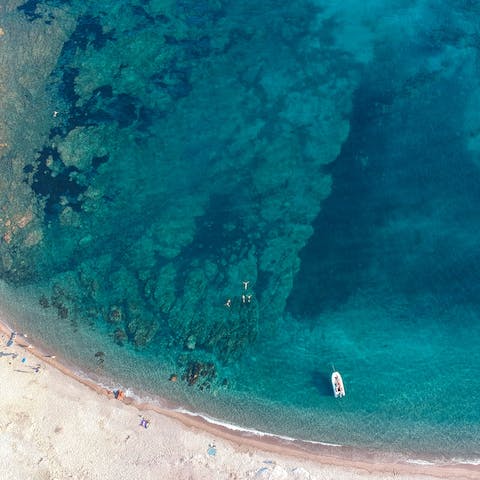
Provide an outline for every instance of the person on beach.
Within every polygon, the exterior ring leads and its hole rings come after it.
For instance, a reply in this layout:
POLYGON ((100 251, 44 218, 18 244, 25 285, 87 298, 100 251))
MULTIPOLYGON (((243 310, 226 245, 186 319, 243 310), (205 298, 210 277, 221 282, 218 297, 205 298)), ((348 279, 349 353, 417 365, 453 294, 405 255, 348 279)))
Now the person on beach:
POLYGON ((116 390, 113 392, 114 394, 115 399, 121 400, 125 398, 125 395, 123 391, 121 390, 116 390))
POLYGON ((215 456, 217 452, 216 446, 215 443, 209 443, 207 451, 208 455, 213 456, 215 456))
POLYGON ((12 332, 9 340, 8 341, 6 345, 8 347, 12 346, 14 342, 17 335, 17 333, 16 332, 12 332))

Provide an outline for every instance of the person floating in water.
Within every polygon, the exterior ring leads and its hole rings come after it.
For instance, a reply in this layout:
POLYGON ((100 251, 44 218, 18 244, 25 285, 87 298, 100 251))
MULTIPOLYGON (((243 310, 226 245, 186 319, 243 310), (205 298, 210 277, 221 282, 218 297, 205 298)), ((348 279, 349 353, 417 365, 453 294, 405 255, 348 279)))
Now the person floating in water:
POLYGON ((244 290, 247 290, 248 288, 248 284, 251 282, 247 281, 244 281, 242 282, 244 286, 244 290))
POLYGON ((231 299, 229 298, 224 305, 225 306, 228 308, 232 307, 231 306, 231 299))

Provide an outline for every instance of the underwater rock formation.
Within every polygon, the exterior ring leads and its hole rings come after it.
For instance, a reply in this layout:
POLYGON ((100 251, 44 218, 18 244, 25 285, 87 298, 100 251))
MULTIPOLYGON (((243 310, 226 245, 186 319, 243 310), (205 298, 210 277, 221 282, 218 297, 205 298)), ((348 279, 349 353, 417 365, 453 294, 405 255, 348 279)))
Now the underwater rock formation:
POLYGON ((211 387, 217 376, 215 365, 211 362, 203 362, 196 360, 190 360, 186 366, 184 372, 181 377, 189 386, 197 386, 201 390, 209 390, 211 387))
POLYGON ((31 278, 36 272, 35 263, 38 253, 39 245, 43 238, 43 207, 42 202, 37 200, 30 188, 23 181, 24 175, 21 161, 13 158, 8 158, 8 154, 2 156, 1 167, 2 172, 0 179, 0 277, 15 283, 31 278))
MULTIPOLYGON (((166 339, 179 350, 212 352, 223 362, 232 361, 248 349, 262 328, 272 329, 282 314, 300 263, 299 252, 312 234, 312 224, 332 186, 326 166, 335 159, 348 133, 351 95, 356 85, 357 72, 337 46, 317 41, 327 22, 309 3, 296 5, 290 21, 267 23, 253 11, 250 25, 237 24, 250 6, 215 1, 145 2, 119 1, 107 16, 99 7, 72 0, 72 8, 59 12, 53 4, 41 2, 11 12, 11 18, 26 31, 34 31, 40 46, 47 34, 56 38, 47 58, 42 58, 42 71, 34 86, 30 108, 39 103, 47 111, 33 116, 42 124, 22 151, 9 151, 12 167, 5 194, 22 184, 14 203, 5 201, 8 215, 2 216, 1 276, 15 281, 33 279, 33 265, 46 290, 59 283, 71 294, 57 306, 59 316, 85 315, 107 324, 114 342, 142 347, 166 339)), ((13 144, 20 128, 30 126, 18 117, 10 133, 0 139, 13 144)), ((25 71, 31 70, 22 42, 16 53, 25 61, 25 71)), ((38 62, 41 49, 35 47, 34 57, 38 62)))
POLYGON ((37 266, 45 231, 44 216, 45 201, 35 195, 31 187, 36 167, 35 162, 36 152, 45 141, 53 121, 52 114, 55 108, 48 93, 49 76, 53 70, 63 43, 72 28, 71 19, 60 11, 54 11, 59 20, 51 23, 39 22, 21 22, 16 8, 22 2, 6 1, 0 8, 2 16, 2 33, 0 37, 3 64, 10 66, 0 70, 0 110, 8 113, 0 124, 0 277, 15 283, 26 281, 39 273, 37 266))

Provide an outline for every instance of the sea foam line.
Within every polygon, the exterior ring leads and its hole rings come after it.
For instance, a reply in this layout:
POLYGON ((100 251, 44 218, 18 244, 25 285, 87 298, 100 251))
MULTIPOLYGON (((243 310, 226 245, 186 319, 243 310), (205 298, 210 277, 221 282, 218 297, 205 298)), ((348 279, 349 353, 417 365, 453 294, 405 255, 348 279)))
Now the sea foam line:
POLYGON ((239 425, 227 423, 204 414, 190 411, 180 407, 181 408, 175 408, 174 411, 183 414, 195 417, 199 417, 211 424, 223 427, 229 430, 242 432, 262 437, 268 437, 275 438, 291 442, 299 442, 332 447, 341 447, 344 445, 318 441, 300 439, 296 439, 292 437, 262 431, 250 428, 237 426, 239 425))
POLYGON ((458 464, 475 465, 477 466, 480 465, 480 458, 466 459, 457 458, 453 458, 451 462, 454 463, 458 464))
POLYGON ((453 458, 447 461, 433 462, 421 459, 406 459, 406 463, 429 466, 432 465, 473 465, 477 466, 480 465, 480 458, 465 459, 459 458, 453 458))
POLYGON ((418 459, 407 459, 406 462, 407 463, 419 465, 437 465, 433 462, 431 462, 426 460, 418 459))

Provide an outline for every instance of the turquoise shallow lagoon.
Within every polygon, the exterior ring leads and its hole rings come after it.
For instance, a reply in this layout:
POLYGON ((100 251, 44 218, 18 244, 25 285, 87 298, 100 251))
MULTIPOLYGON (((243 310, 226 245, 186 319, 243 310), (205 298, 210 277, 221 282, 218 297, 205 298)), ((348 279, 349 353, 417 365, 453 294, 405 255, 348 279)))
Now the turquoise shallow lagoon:
POLYGON ((9 67, 0 72, 2 120, 0 127, 1 182, 0 187, 0 265, 2 308, 15 328, 29 333, 33 343, 60 356, 78 371, 110 386, 120 385, 139 396, 201 413, 235 425, 294 438, 449 459, 480 458, 480 376, 480 257, 477 250, 480 227, 480 84, 478 72, 478 6, 468 1, 343 2, 337 5, 321 0, 290 2, 151 0, 103 2, 10 0, 0 11, 2 58, 9 67), (334 400, 330 383, 332 364, 342 372, 348 396, 334 400))

